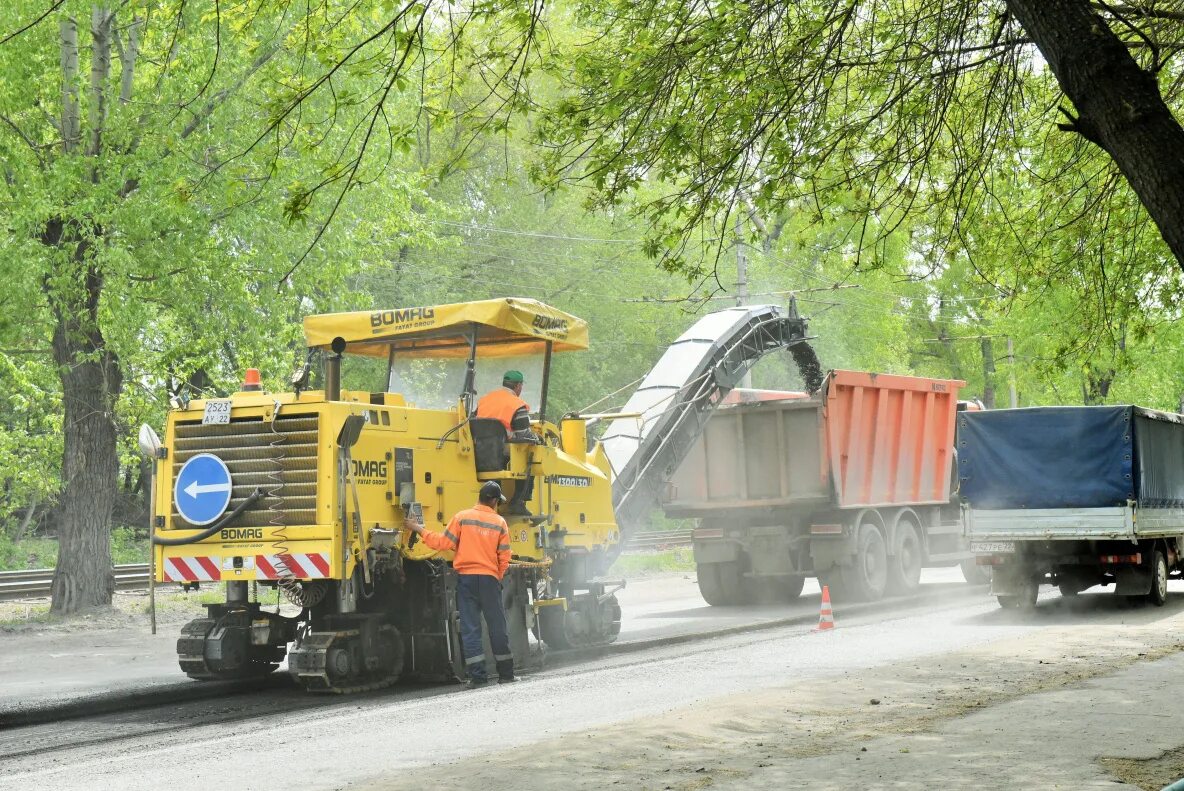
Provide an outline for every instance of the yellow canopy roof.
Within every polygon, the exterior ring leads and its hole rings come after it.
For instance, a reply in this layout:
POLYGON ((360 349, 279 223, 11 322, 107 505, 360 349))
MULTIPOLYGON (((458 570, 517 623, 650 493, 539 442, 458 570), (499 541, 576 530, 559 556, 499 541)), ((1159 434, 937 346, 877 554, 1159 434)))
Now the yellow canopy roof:
POLYGON ((542 353, 548 340, 552 342, 554 351, 569 351, 588 348, 588 329, 585 321, 533 299, 504 298, 472 302, 375 311, 363 311, 309 316, 304 319, 306 342, 310 348, 329 348, 334 338, 344 338, 347 353, 386 358, 393 347, 397 355, 419 357, 464 357, 468 355, 469 335, 476 327, 479 356, 510 356, 542 353))

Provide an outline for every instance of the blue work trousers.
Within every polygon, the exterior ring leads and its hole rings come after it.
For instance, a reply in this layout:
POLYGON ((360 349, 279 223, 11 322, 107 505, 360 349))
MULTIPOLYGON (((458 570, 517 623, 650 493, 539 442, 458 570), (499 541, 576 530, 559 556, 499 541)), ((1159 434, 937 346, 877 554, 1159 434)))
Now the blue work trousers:
POLYGON ((502 589, 500 581, 492 575, 472 574, 459 574, 457 588, 461 638, 466 670, 471 679, 483 680, 487 678, 486 661, 482 639, 482 615, 485 620, 491 646, 499 674, 503 677, 513 677, 512 655, 508 637, 506 617, 502 602, 502 589))

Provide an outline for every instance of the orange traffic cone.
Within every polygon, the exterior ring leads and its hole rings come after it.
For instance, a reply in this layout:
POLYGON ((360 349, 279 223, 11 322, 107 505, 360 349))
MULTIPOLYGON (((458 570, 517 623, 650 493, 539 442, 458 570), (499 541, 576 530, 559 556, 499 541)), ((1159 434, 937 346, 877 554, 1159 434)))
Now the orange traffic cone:
POLYGON ((833 630, 835 627, 828 585, 823 585, 822 592, 820 618, 818 626, 812 631, 817 632, 833 630))

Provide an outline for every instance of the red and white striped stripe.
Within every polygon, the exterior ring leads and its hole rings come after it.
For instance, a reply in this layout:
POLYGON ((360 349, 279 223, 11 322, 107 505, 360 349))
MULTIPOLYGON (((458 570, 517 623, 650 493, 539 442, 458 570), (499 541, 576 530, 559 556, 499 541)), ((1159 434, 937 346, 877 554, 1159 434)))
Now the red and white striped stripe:
POLYGON ((221 558, 217 556, 200 556, 198 557, 166 557, 163 564, 164 577, 166 581, 185 582, 219 581, 221 577, 220 563, 221 558))
POLYGON ((256 555, 256 579, 279 579, 285 575, 303 579, 329 578, 330 574, 330 559, 328 553, 293 553, 273 555, 256 555))

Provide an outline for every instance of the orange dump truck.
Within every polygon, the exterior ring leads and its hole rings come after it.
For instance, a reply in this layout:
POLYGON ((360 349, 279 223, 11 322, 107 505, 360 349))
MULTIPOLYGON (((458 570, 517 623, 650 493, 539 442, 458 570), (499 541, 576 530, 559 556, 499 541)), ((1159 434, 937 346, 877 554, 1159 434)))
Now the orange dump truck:
POLYGON ((807 576, 818 576, 837 597, 871 600, 916 589, 922 567, 973 563, 962 539, 959 506, 951 492, 955 423, 961 381, 832 370, 816 397, 787 392, 780 398, 766 390, 751 398, 736 397, 713 413, 701 437, 671 479, 664 508, 668 516, 700 519, 693 539, 699 586, 706 601, 715 606, 797 597, 807 576))

